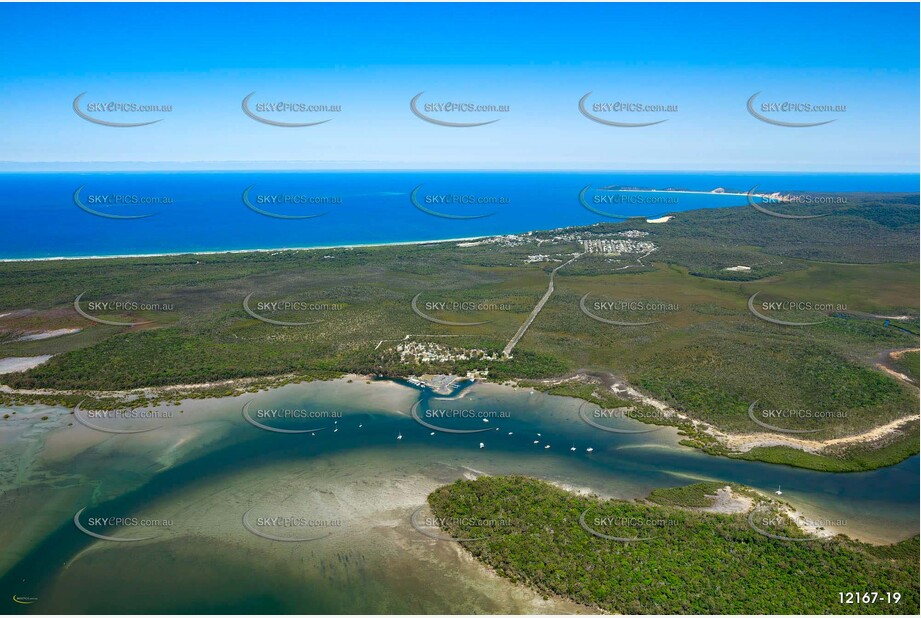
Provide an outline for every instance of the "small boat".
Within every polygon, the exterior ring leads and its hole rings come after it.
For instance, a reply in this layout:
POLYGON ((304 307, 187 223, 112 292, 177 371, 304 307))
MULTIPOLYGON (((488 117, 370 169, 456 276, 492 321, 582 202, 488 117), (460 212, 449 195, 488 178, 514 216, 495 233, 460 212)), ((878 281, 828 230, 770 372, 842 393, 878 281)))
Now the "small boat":
POLYGON ((433 432, 430 432, 430 436, 434 436, 435 434, 434 430, 433 432))
POLYGON ((573 445, 570 449, 571 452, 573 452, 577 450, 577 448, 573 445))
POLYGON ((483 419, 482 419, 484 423, 489 423, 489 420, 485 418, 483 419))
POLYGON ((533 444, 539 444, 539 440, 535 440, 534 439, 533 444))
POLYGON ((513 432, 508 432, 509 437, 510 436, 513 435, 513 432))
POLYGON ((592 453, 594 449, 591 447, 590 447, 585 450, 587 451, 585 452, 592 453))
POLYGON ((780 485, 778 485, 778 489, 775 492, 776 495, 782 495, 783 493, 781 490, 780 485))
POLYGON ((479 443, 479 448, 481 449, 485 448, 485 444, 482 442, 479 443))
POLYGON ((549 449, 550 447, 549 443, 547 446, 546 444, 544 448, 546 449, 549 449))
POLYGON ((403 436, 402 437, 402 433, 399 433, 397 437, 397 440, 402 440, 403 436))

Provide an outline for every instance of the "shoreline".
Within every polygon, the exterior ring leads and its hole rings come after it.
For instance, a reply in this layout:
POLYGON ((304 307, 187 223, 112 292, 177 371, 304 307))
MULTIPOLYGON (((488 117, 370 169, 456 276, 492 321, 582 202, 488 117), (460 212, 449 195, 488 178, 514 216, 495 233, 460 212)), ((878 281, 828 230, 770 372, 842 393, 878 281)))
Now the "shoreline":
MULTIPOLYGON (((0 258, 0 264, 11 263, 65 261, 146 258, 223 255, 228 254, 269 253, 292 251, 309 251, 399 247, 474 241, 511 236, 525 236, 541 230, 528 230, 521 232, 499 233, 474 236, 442 239, 348 244, 338 245, 326 245, 306 247, 287 247, 193 251, 181 251, 157 253, 103 255, 81 256, 61 256, 14 258, 0 258)), ((676 215, 667 215, 659 218, 644 218, 645 223, 650 224, 666 223, 676 215)), ((560 229, 586 226, 572 225, 560 229)))
MULTIPOLYGON (((444 239, 365 243, 303 247, 287 247, 193 251, 183 251, 156 253, 79 256, 60 256, 17 258, 0 258, 0 264, 11 263, 65 261, 94 260, 196 256, 257 253, 271 253, 293 251, 310 251, 399 247, 474 241, 511 236, 524 236, 541 230, 529 230, 522 232, 502 233, 444 239)), ((645 219, 645 223, 650 224, 666 223, 676 215, 667 215, 659 218, 645 219)), ((567 229, 571 227, 585 227, 587 226, 572 225, 560 229, 567 229)))
MULTIPOLYGON (((671 193, 678 194, 701 195, 728 196, 745 197, 750 194, 744 193, 724 191, 685 190, 653 189, 608 189, 602 188, 599 190, 605 190, 610 192, 633 193, 671 193)), ((751 197, 769 198, 772 194, 753 193, 751 197)))
MULTIPOLYGON (((389 412, 406 420, 410 402, 419 398, 419 393, 409 385, 393 379, 377 379, 373 376, 347 374, 333 378, 315 380, 311 383, 300 381, 269 387, 268 391, 227 393, 217 397, 191 398, 180 395, 181 401, 164 401, 137 406, 127 403, 130 408, 155 407, 161 410, 172 410, 177 425, 175 431, 147 435, 130 444, 137 444, 140 452, 147 448, 148 440, 177 439, 177 450, 169 449, 160 461, 171 466, 183 456, 183 450, 196 442, 196 436, 204 438, 204 433, 198 433, 198 428, 215 427, 222 436, 222 425, 213 421, 239 421, 239 405, 255 397, 265 397, 274 404, 309 393, 339 393, 342 388, 368 389, 348 392, 365 393, 360 399, 371 403, 375 410, 382 406, 389 412), (395 396, 401 400, 385 407, 380 402, 395 396), (372 381, 373 386, 361 384, 372 381)), ((26 404, 13 408, 19 413, 0 424, 0 443, 9 444, 19 436, 44 436, 47 431, 67 430, 67 423, 73 424, 72 405, 56 404, 54 410, 48 410, 45 404, 26 404)), ((79 449, 89 448, 98 440, 106 440, 109 436, 77 427, 77 432, 55 434, 55 441, 46 443, 52 446, 57 460, 66 461, 79 449)), ((619 487, 612 489, 591 480, 572 481, 577 477, 562 476, 548 482, 568 491, 593 493, 611 498, 618 496, 619 487)), ((488 399, 505 390, 505 396, 527 398, 527 388, 492 382, 483 384, 481 394, 488 399), (521 389, 517 396, 512 392, 521 389)), ((832 507, 824 506, 807 496, 815 495, 812 489, 806 488, 800 510, 807 514, 816 513, 821 514, 830 508, 841 517, 846 517, 832 507)), ((857 523, 859 530, 854 537, 872 543, 880 543, 885 534, 871 524, 857 523)), ((491 468, 466 462, 464 466, 475 474, 483 474, 491 468)), ((715 479, 727 482, 737 482, 732 475, 717 474, 715 479)), ((569 417, 555 417, 575 424, 576 428, 581 427, 577 416, 569 417)), ((15 451, 6 448, 7 460, 20 458, 15 451)), ((673 448, 691 451, 696 449, 675 443, 673 448)), ((795 487, 796 483, 784 481, 784 488, 795 487)), ((713 480, 708 473, 696 480, 713 480)), ((353 406, 351 413, 361 414, 360 410, 353 406)), ((569 403, 547 404, 554 408, 569 403)), ((761 487, 770 486, 770 482, 764 480, 761 487)), ((93 405, 86 405, 84 410, 94 409, 93 405)), ((213 443, 208 439, 201 442, 205 445, 213 443)), ((667 442, 671 443, 678 438, 668 438, 667 442)), ((761 491, 765 496, 772 497, 767 491, 761 491)), ((740 464, 728 464, 734 468, 740 464)), ((485 474, 498 474, 494 471, 485 474)))
MULTIPOLYGON (((253 253, 267 253, 289 251, 311 251, 345 249, 380 248, 477 241, 507 236, 519 236, 547 230, 527 230, 518 232, 498 233, 456 238, 413 240, 325 245, 298 247, 282 247, 173 251, 148 253, 74 256, 20 257, 0 257, 0 264, 9 263, 94 260, 191 256, 227 255, 253 253)), ((613 192, 640 193, 665 193, 735 197, 747 197, 749 193, 655 189, 611 189, 602 187, 598 190, 613 192)), ((665 223, 674 218, 674 213, 657 218, 642 217, 645 223, 650 224, 665 223)), ((721 208, 745 208, 747 203, 727 206, 695 208, 675 212, 690 212, 721 208)), ((751 195, 764 200, 778 194, 778 191, 773 194, 757 193, 751 195)), ((567 229, 573 227, 586 227, 582 225, 568 225, 557 229, 567 229)), ((849 191, 839 191, 834 193, 852 193, 849 191)), ((886 193, 902 193, 888 190, 886 193)))
MULTIPOLYGON (((762 432, 739 433, 723 430, 712 424, 679 411, 668 404, 640 391, 625 381, 608 372, 596 373, 582 370, 562 377, 543 380, 547 384, 561 385, 573 381, 596 381, 600 388, 639 404, 651 406, 660 412, 663 419, 674 420, 678 423, 666 422, 663 426, 680 427, 680 423, 686 423, 714 440, 729 452, 719 455, 731 459, 733 455, 740 455, 760 447, 784 446, 798 451, 828 458, 827 448, 837 446, 851 447, 871 444, 896 433, 906 424, 921 420, 921 414, 910 414, 868 428, 861 432, 841 437, 822 440, 813 440, 775 433, 762 432)), ((638 422, 654 426, 663 424, 646 422, 641 418, 634 418, 638 422)))
MULTIPOLYGON (((895 433, 906 424, 921 420, 921 415, 915 414, 906 415, 855 434, 823 440, 811 440, 766 432, 744 433, 732 433, 678 411, 667 404, 642 392, 611 374, 599 375, 582 371, 562 377, 546 380, 545 383, 561 385, 574 380, 597 380, 600 387, 635 403, 648 405, 658 410, 664 418, 677 420, 679 425, 668 422, 665 426, 679 427, 682 422, 689 424, 714 440, 729 452, 723 456, 740 455, 759 447, 783 446, 806 453, 827 457, 826 448, 837 446, 856 446, 870 444, 895 433)), ((8 395, 21 395, 41 398, 77 396, 92 397, 98 399, 121 399, 128 403, 138 397, 158 399, 177 396, 184 399, 194 395, 205 395, 201 399, 210 400, 229 396, 225 394, 208 394, 208 389, 225 387, 235 391, 235 396, 250 388, 273 390, 291 384, 302 384, 314 381, 329 382, 338 380, 387 381, 395 383, 402 381, 420 387, 408 378, 397 378, 347 372, 335 376, 320 378, 284 374, 273 376, 257 376, 191 384, 178 384, 144 387, 119 391, 83 391, 44 389, 16 389, 0 382, 0 393, 8 395)), ((484 382, 521 389, 520 379, 500 382, 484 382)), ((563 395, 590 403, 587 399, 571 395, 563 395)), ((423 385, 434 393, 439 394, 431 386, 423 385)), ((466 378, 457 376, 459 382, 466 378)), ((649 424, 638 418, 637 422, 649 424)))
POLYGON ((329 245, 309 247, 290 247, 193 251, 185 251, 158 253, 101 255, 85 256, 60 256, 25 258, 0 258, 0 263, 89 260, 141 258, 174 257, 190 255, 212 255, 258 253, 268 253, 288 251, 302 251, 390 247, 474 241, 501 236, 527 234, 523 232, 518 234, 498 234, 446 239, 373 243, 362 243, 343 245, 329 245))
MULTIPOLYGON (((10 258, 0 258, 0 264, 10 263, 64 261, 170 257, 187 256, 199 256, 254 253, 267 253, 287 251, 304 251, 393 247, 462 242, 480 241, 486 239, 510 236, 521 236, 544 230, 527 230, 519 232, 501 233, 455 238, 369 243, 360 243, 303 247, 286 247, 192 251, 177 251, 154 253, 77 256, 61 256, 10 258)), ((651 189, 653 190, 623 190, 627 192, 642 193, 681 193, 723 196, 748 196, 744 193, 714 193, 710 191, 668 191, 651 189)), ((643 217, 645 223, 650 224, 666 223, 675 217, 674 213, 656 218, 643 217)), ((742 208, 746 205, 724 206, 724 208, 742 208)), ((577 225, 571 225, 556 229, 567 229, 573 227, 586 227, 577 225)), ((756 194, 757 197, 767 197, 767 195, 756 194)), ((691 212, 698 209, 677 212, 691 212)))

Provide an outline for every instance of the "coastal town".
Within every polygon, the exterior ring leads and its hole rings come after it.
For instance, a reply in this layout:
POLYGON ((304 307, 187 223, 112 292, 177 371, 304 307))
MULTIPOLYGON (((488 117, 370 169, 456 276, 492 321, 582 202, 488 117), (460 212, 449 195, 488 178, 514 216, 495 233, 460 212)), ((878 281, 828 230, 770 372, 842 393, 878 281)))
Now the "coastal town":
MULTIPOLYGON (((655 243, 644 239, 650 236, 649 232, 638 230, 627 230, 610 233, 598 233, 583 229, 574 232, 571 228, 562 228, 538 234, 531 232, 519 234, 497 236, 457 243, 458 247, 466 248, 489 245, 501 247, 518 247, 529 244, 543 245, 548 244, 577 243, 581 245, 584 253, 617 256, 628 254, 648 254, 657 249, 655 243)), ((541 253, 527 255, 523 260, 526 264, 546 262, 563 262, 564 256, 541 253)))

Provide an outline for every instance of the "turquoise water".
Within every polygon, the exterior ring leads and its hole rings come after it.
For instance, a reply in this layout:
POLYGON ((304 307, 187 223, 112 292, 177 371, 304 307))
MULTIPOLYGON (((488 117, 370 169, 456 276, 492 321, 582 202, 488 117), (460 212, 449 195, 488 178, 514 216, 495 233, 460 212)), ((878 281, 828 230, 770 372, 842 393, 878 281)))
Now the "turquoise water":
MULTIPOLYGON (((76 496, 59 520, 0 581, 2 593, 37 597, 37 603, 12 609, 29 612, 245 612, 368 613, 569 611, 558 606, 546 607, 460 557, 452 543, 428 540, 413 529, 408 518, 434 487, 476 474, 528 474, 574 489, 623 498, 640 498, 656 487, 681 485, 704 479, 740 482, 769 493, 781 485, 790 504, 812 517, 845 521, 841 533, 887 543, 918 533, 919 465, 917 456, 890 468, 859 474, 831 474, 709 456, 679 444, 673 428, 638 434, 615 434, 593 428, 579 418, 580 401, 492 385, 475 385, 451 400, 392 384, 336 381, 295 386, 244 397, 182 404, 186 413, 152 433, 101 437, 83 426, 60 428, 57 441, 47 437, 45 450, 67 443, 84 444, 78 456, 45 457, 42 472, 65 475, 88 491, 76 496), (311 513, 342 522, 324 539, 304 543, 275 542, 250 534, 241 523, 241 514, 252 507, 266 512, 311 513), (306 434, 280 434, 256 428, 243 419, 240 408, 250 399, 256 407, 264 405, 342 412, 337 422, 320 421, 328 429, 306 434), (82 522, 94 517, 131 516, 170 520, 152 540, 134 543, 99 541, 79 532, 71 515, 85 505, 82 522), (410 406, 418 400, 420 414, 429 409, 475 411, 486 418, 435 419, 436 424, 453 429, 490 429, 476 434, 433 433, 412 419, 410 406)), ((0 516, 2 526, 18 526, 29 517, 12 501, 0 516)), ((269 422, 270 426, 288 429, 318 428, 316 421, 269 422)), ((137 530, 114 526, 94 529, 116 537, 136 537, 137 530)), ((633 420, 610 420, 617 429, 649 429, 633 420)))
MULTIPOLYGON (((757 185, 759 192, 790 191, 918 191, 918 174, 848 174, 616 172, 575 173, 448 172, 200 172, 178 173, 0 173, 0 213, 6 225, 0 259, 118 255, 351 245, 449 239, 550 229, 612 220, 583 207, 578 195, 588 186, 587 201, 610 186, 709 191, 719 187, 744 193, 757 185), (302 219, 282 219, 270 215, 309 217, 302 219), (144 218, 112 219, 88 211, 110 216, 144 218)), ((664 214, 702 208, 744 206, 747 198, 728 195, 659 194, 666 202, 645 199, 602 210, 611 214, 654 217, 664 214)))

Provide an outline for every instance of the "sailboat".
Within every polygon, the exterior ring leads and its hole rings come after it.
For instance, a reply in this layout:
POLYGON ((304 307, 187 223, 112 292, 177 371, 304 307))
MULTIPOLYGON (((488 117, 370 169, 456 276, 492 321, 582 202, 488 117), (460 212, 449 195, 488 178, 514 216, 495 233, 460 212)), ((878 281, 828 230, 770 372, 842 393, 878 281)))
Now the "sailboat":
POLYGON ((778 489, 775 492, 776 495, 782 495, 783 493, 781 490, 780 485, 778 485, 778 489))

